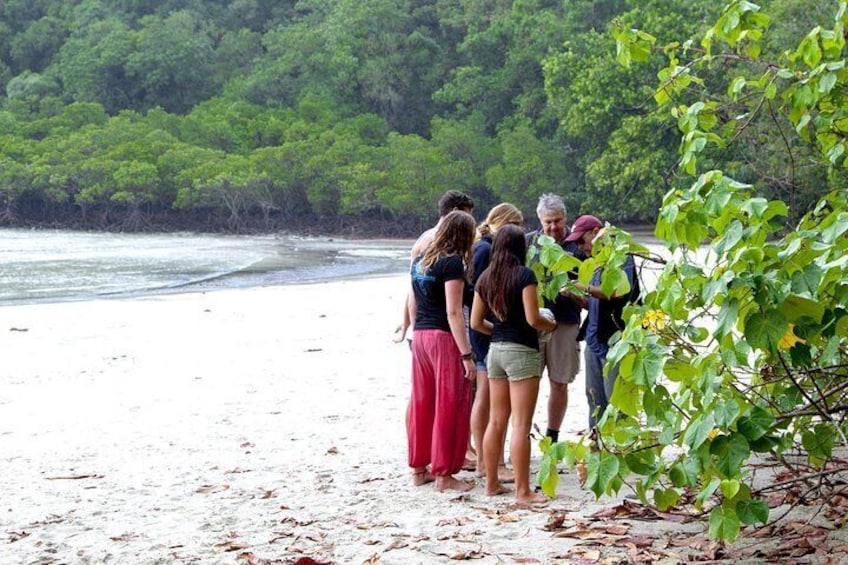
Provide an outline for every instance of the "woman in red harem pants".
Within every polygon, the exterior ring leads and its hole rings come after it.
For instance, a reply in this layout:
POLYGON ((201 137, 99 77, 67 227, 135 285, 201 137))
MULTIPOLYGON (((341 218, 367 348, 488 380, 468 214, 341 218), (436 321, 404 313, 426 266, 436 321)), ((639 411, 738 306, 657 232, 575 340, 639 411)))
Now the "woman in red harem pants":
POLYGON ((469 280, 471 252, 476 227, 473 217, 465 212, 454 211, 444 217, 431 244, 422 255, 415 259, 411 269, 413 305, 415 322, 412 344, 412 392, 407 416, 408 462, 413 471, 413 484, 422 485, 435 480, 436 490, 469 490, 473 485, 452 476, 462 469, 470 426, 471 384, 476 377, 476 370, 463 314, 463 295, 469 280))

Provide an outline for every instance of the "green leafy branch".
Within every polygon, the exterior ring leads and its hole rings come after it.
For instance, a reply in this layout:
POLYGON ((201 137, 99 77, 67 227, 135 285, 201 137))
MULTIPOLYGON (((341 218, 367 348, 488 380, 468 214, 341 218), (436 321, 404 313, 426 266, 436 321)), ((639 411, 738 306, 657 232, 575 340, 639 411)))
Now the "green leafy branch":
MULTIPOLYGON (((709 514, 710 536, 732 542, 744 526, 768 522, 771 513, 762 495, 770 490, 806 484, 809 494, 835 485, 837 476, 846 472, 844 465, 833 465, 836 454, 848 448, 848 197, 844 187, 827 194, 795 224, 790 203, 758 197, 754 187, 716 169, 700 172, 708 146, 726 147, 766 109, 773 121, 793 124, 788 133, 777 127, 794 172, 794 152, 802 148, 836 173, 848 165, 848 71, 845 66, 846 1, 838 1, 832 27, 817 26, 778 60, 758 63, 771 20, 755 3, 733 1, 700 40, 701 50, 683 49, 693 59, 680 64, 677 43, 663 50, 670 64, 659 74, 656 102, 667 106, 681 133, 679 171, 694 178, 689 187, 674 187, 665 196, 654 234, 667 245, 670 257, 643 303, 626 308, 627 326, 608 354, 608 365, 618 364, 619 374, 610 405, 598 422, 598 442, 542 442, 543 462, 538 479, 547 493, 556 490, 556 463, 586 462, 587 486, 598 496, 612 494, 628 483, 642 501, 664 510, 683 507, 709 514), (686 104, 669 104, 692 94, 690 86, 716 87, 696 75, 709 72, 713 62, 732 58, 741 63, 719 94, 686 104), (746 463, 757 455, 768 455, 793 472, 794 478, 758 488, 746 463), (787 455, 803 453, 804 461, 787 455)), ((652 52, 654 37, 634 30, 615 30, 619 62, 645 61, 652 52)), ((602 264, 610 273, 607 289, 617 287, 616 265, 627 246, 613 239, 601 246, 595 264, 580 265, 581 280, 602 264)))

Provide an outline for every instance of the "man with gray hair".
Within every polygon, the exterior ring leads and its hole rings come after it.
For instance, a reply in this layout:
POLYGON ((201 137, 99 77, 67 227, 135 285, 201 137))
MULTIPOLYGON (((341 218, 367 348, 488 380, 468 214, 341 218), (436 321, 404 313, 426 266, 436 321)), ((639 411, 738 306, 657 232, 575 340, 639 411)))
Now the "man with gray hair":
MULTIPOLYGON (((580 360, 578 341, 581 307, 570 297, 560 294, 555 301, 545 300, 545 307, 553 312, 557 325, 549 340, 540 343, 542 362, 541 373, 546 367, 550 385, 550 393, 548 403, 548 418, 546 435, 556 442, 559 438, 559 433, 566 411, 568 399, 568 385, 573 382, 579 370, 580 360)), ((582 260, 586 258, 585 254, 575 243, 566 241, 570 231, 566 224, 567 218, 566 207, 561 197, 549 193, 540 196, 536 211, 542 230, 527 233, 528 246, 532 245, 538 247, 538 238, 541 233, 552 238, 568 253, 582 260)))

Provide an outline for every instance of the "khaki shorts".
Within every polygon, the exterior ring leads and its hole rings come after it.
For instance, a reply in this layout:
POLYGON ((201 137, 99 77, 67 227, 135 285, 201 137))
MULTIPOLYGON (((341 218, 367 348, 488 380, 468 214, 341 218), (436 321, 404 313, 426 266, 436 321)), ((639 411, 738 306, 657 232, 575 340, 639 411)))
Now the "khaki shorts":
POLYGON ((489 349, 487 365, 489 379, 501 379, 505 378, 511 381, 521 380, 540 376, 540 355, 539 351, 524 345, 510 342, 492 342, 489 349))
POLYGON ((538 372, 541 376, 546 366, 550 380, 563 384, 568 384, 574 381, 580 366, 579 346, 577 339, 579 324, 559 324, 547 342, 540 342, 541 363, 538 372))

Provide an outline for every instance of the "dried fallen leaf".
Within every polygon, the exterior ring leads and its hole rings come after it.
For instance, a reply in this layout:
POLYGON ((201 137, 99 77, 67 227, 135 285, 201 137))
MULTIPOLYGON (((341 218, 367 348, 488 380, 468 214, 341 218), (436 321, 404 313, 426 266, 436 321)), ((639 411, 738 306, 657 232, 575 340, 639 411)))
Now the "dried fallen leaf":
POLYGON ((563 513, 558 513, 552 515, 546 524, 543 528, 547 531, 550 531, 558 529, 562 527, 566 520, 566 515, 563 513))
POLYGON ((268 544, 273 544, 282 539, 289 538, 294 536, 294 532, 273 532, 273 537, 269 540, 268 544))
POLYGON ((134 533, 125 533, 117 536, 110 537, 110 540, 117 542, 126 542, 133 541, 139 539, 139 535, 134 533))
POLYGON ((504 514, 497 517, 497 520, 502 523, 512 523, 519 522, 521 519, 513 514, 504 514))
POLYGON ((479 551, 473 550, 469 550, 467 551, 461 551, 457 553, 450 555, 450 559, 453 560, 458 561, 482 559, 486 555, 479 551))
POLYGON ((29 532, 23 531, 14 532, 16 531, 11 531, 6 533, 9 535, 8 543, 13 543, 25 538, 31 535, 29 532))
POLYGON ((606 524, 596 528, 609 534, 618 535, 624 535, 628 533, 630 526, 626 524, 606 524))
POLYGON ((384 553, 392 550, 399 549, 406 547, 409 545, 406 541, 399 539, 395 539, 389 544, 384 549, 384 553))
POLYGON ((443 519, 438 521, 436 525, 439 526, 445 526, 452 525, 461 526, 469 524, 475 522, 472 518, 465 516, 460 517, 443 519))
POLYGON ((105 477, 101 474, 81 474, 79 475, 62 476, 50 477, 45 477, 46 480, 70 480, 93 479, 100 479, 105 477))
POLYGON ((220 552, 227 552, 240 550, 248 548, 249 544, 232 540, 222 542, 218 543, 213 546, 214 550, 220 552))
POLYGON ((301 527, 309 526, 315 522, 315 520, 298 520, 293 517, 288 517, 281 520, 281 523, 289 523, 301 527))
POLYGON ((248 473, 252 471, 249 469, 243 469, 239 467, 224 472, 224 474, 239 474, 248 473))
POLYGON ((374 554, 366 559, 367 560, 363 561, 363 565, 380 565, 382 562, 380 557, 378 554, 374 554))
POLYGON ((217 484, 219 485, 203 485, 194 492, 204 494, 208 494, 220 492, 224 491, 230 488, 229 485, 217 484))
POLYGON ((651 536, 643 535, 632 535, 624 539, 623 542, 627 543, 632 544, 638 548, 643 548, 650 547, 655 543, 655 538, 651 536))

